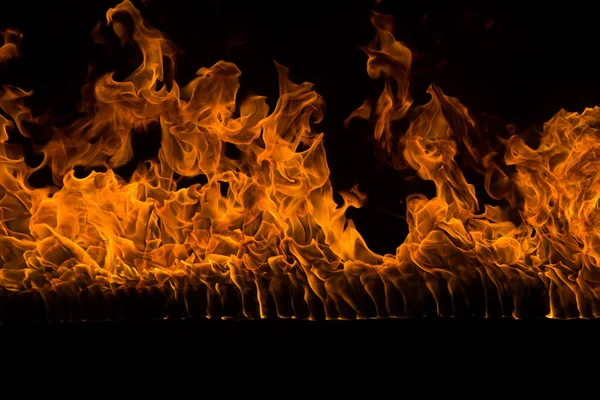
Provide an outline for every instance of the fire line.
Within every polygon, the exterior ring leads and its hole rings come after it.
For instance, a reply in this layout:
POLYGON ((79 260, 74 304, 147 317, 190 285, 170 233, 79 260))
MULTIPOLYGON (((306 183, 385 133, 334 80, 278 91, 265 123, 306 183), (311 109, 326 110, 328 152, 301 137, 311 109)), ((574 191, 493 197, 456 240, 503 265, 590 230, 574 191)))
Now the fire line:
MULTIPOLYGON (((345 211, 350 207, 360 207, 367 198, 357 187, 342 194, 343 205, 335 203, 323 139, 313 126, 323 118, 324 102, 309 83, 291 83, 286 66, 276 65, 279 78, 279 100, 272 111, 263 96, 250 95, 236 105, 241 70, 225 60, 198 70, 195 78, 181 87, 173 78, 175 46, 163 34, 147 24, 132 3, 126 0, 106 13, 106 22, 121 43, 135 43, 144 58, 135 71, 120 81, 110 72, 82 89, 81 116, 67 126, 53 127, 53 139, 36 149, 44 161, 34 168, 25 162, 22 148, 7 141, 11 131, 30 138, 29 126, 47 124, 46 117, 35 117, 24 102, 32 93, 4 84, 0 93, 0 304, 5 307, 21 300, 44 305, 39 313, 60 314, 57 318, 107 319, 123 317, 123 304, 138 303, 164 317, 343 319, 465 315, 525 317, 540 314, 553 318, 592 318, 600 316, 599 222, 600 108, 589 108, 580 114, 560 110, 545 126, 539 147, 531 148, 516 132, 508 138, 481 139, 466 107, 434 85, 429 88, 430 102, 414 106, 410 94, 411 51, 393 36, 393 19, 374 11, 372 21, 377 36, 366 49, 368 77, 386 82, 377 101, 367 101, 348 117, 347 124, 356 118, 371 121, 375 139, 397 168, 414 170, 415 175, 436 185, 435 197, 416 194, 407 197, 409 233, 394 254, 377 254, 370 250, 345 211), (141 163, 128 181, 117 175, 115 169, 133 159, 132 134, 152 123, 160 124, 161 146, 157 159, 141 163), (510 207, 480 205, 473 185, 468 183, 456 158, 459 153, 485 178, 485 190, 494 199, 505 200, 510 207), (53 184, 33 189, 27 178, 43 167, 51 168, 53 184), (207 183, 178 188, 178 178, 205 175, 207 183), (76 178, 75 167, 103 167, 107 170, 76 178), (225 155, 225 145, 234 145, 241 155, 233 159, 225 155), (410 123, 402 132, 394 122, 405 119, 410 123)), ((13 62, 19 55, 21 33, 7 29, 0 52, 0 62, 13 62)), ((93 30, 94 41, 103 41, 98 29, 93 30)))

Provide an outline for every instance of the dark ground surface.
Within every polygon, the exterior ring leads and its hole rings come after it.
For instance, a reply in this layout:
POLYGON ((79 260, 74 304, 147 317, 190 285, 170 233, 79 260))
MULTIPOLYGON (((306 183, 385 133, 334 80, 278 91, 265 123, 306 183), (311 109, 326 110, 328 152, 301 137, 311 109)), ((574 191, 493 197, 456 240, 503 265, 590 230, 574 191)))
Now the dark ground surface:
POLYGON ((155 397, 214 396, 317 398, 332 396, 336 398, 364 398, 462 396, 473 395, 486 398, 559 392, 565 388, 574 399, 591 389, 597 350, 599 320, 580 320, 562 321, 543 319, 520 320, 506 319, 400 319, 394 320, 339 321, 256 320, 252 321, 190 320, 167 321, 37 324, 0 326, 0 341, 2 348, 0 371, 6 390, 21 392, 27 395, 55 393, 61 396, 145 396, 155 397))
POLYGON ((519 381, 519 388, 531 386, 539 390, 575 382, 590 373, 585 366, 597 357, 600 320, 574 320, 564 321, 544 319, 517 320, 511 319, 444 319, 433 318, 348 321, 254 320, 250 321, 196 320, 174 320, 41 324, 23 324, 0 326, 0 342, 4 343, 3 360, 13 360, 0 367, 0 371, 13 372, 16 365, 21 365, 18 372, 43 366, 44 377, 68 375, 76 386, 86 389, 90 373, 113 376, 126 376, 130 380, 156 379, 158 384, 166 379, 201 379, 197 374, 217 380, 224 391, 231 384, 233 390, 242 390, 240 380, 250 379, 254 391, 274 390, 281 385, 287 385, 287 390, 312 392, 317 383, 339 395, 349 395, 366 386, 372 393, 389 394, 390 385, 404 391, 413 386, 432 395, 447 386, 463 392, 476 390, 485 382, 500 386, 484 390, 507 390, 519 381), (556 381, 549 379, 557 373, 556 381))
POLYGON ((288 319, 242 320, 216 320, 202 319, 166 320, 53 323, 13 323, 0 326, 0 336, 24 339, 34 336, 74 339, 88 337, 138 337, 169 336, 186 338, 197 337, 213 337, 225 340, 239 339, 241 343, 249 339, 272 344, 297 344, 300 339, 315 343, 322 340, 342 343, 349 340, 362 341, 369 341, 374 339, 391 340, 408 343, 430 340, 439 342, 436 346, 451 345, 460 343, 465 344, 496 340, 507 343, 527 342, 523 336, 551 339, 559 335, 564 340, 572 336, 584 341, 586 336, 595 337, 600 326, 600 320, 557 320, 542 318, 536 319, 518 320, 511 318, 460 318, 402 318, 398 319, 363 320, 355 321, 304 321, 288 319))

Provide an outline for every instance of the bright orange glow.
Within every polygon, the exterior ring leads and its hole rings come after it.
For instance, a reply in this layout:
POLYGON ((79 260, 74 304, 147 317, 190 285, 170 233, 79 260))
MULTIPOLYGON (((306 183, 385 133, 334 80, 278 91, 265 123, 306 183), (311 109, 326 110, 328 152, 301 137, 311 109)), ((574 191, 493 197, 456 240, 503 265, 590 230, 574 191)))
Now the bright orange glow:
MULTIPOLYGON (((545 127, 541 144, 534 150, 516 135, 501 140, 504 155, 471 141, 474 124, 465 107, 436 87, 429 88, 430 102, 414 107, 409 92, 410 50, 392 36, 392 19, 374 12, 375 40, 367 47, 369 77, 385 79, 384 91, 374 105, 367 101, 349 117, 374 120, 373 135, 399 168, 412 168, 420 178, 434 182, 437 196, 412 195, 407 200, 410 233, 394 254, 380 255, 372 252, 345 213, 347 207, 360 207, 366 197, 356 188, 344 194, 342 207, 334 202, 322 134, 314 131, 314 124, 322 118, 324 102, 309 83, 292 84, 286 68, 277 64, 280 92, 276 108, 270 111, 263 96, 248 96, 236 110, 240 70, 225 60, 198 70, 195 78, 182 88, 172 78, 175 48, 159 31, 148 26, 128 0, 107 12, 107 22, 122 41, 135 42, 143 55, 143 61, 131 75, 119 82, 109 73, 84 89, 81 109, 85 115, 67 127, 55 128, 52 140, 38 150, 45 160, 34 169, 26 164, 20 148, 7 143, 9 129, 28 137, 27 124, 43 124, 22 103, 31 93, 4 85, 0 96, 0 205, 0 288, 17 293, 37 291, 46 299, 54 292, 79 297, 85 292, 110 294, 123 288, 172 290, 189 312, 194 291, 203 293, 207 317, 228 317, 216 309, 231 299, 239 305, 239 317, 256 318, 275 314, 281 317, 317 318, 321 309, 327 318, 345 319, 423 315, 428 298, 435 302, 438 315, 455 315, 459 308, 468 310, 473 299, 499 303, 505 315, 526 316, 529 296, 535 291, 546 299, 549 318, 600 317, 600 290, 598 210, 600 144, 598 128, 600 108, 588 109, 582 114, 560 111, 545 127), (160 124, 162 135, 158 159, 141 164, 127 182, 113 171, 133 158, 132 135, 152 123, 160 124), (454 158, 459 152, 468 154, 484 175, 490 197, 509 200, 510 208, 485 206, 480 213, 474 186, 468 183, 454 158), (32 173, 45 166, 51 167, 54 184, 39 190, 25 183, 32 173), (190 177, 205 175, 209 183, 178 189, 178 177, 190 177), (76 166, 107 168, 81 179, 73 174, 76 166), (225 144, 236 145, 241 155, 236 160, 225 156, 225 144), (411 124, 405 132, 398 132, 393 122, 407 118, 411 124), (120 22, 123 13, 132 17, 132 28, 120 22)), ((20 33, 6 31, 0 54, 0 63, 19 55, 20 33)))

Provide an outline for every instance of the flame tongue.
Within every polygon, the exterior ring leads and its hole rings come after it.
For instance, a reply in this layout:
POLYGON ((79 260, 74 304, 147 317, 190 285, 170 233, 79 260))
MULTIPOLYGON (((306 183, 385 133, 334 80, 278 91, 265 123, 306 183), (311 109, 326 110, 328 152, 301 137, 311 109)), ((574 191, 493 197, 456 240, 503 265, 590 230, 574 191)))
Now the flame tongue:
POLYGON ((503 315, 510 312, 516 317, 526 315, 536 292, 546 299, 550 317, 598 317, 600 310, 595 247, 597 184, 595 170, 597 155, 599 108, 588 109, 582 114, 560 112, 545 126, 541 142, 537 149, 531 148, 515 134, 504 142, 504 166, 494 162, 496 154, 487 143, 474 144, 471 135, 477 126, 457 99, 445 96, 438 87, 429 87, 430 103, 406 111, 408 102, 406 82, 394 89, 390 82, 405 72, 408 66, 399 42, 390 45, 391 25, 378 23, 380 16, 375 14, 373 21, 378 33, 378 39, 367 52, 370 65, 385 65, 394 59, 399 67, 392 69, 368 69, 372 78, 384 77, 386 84, 374 110, 367 102, 350 116, 366 119, 375 116, 374 134, 383 149, 391 154, 396 168, 413 168, 421 178, 435 182, 437 195, 430 200, 421 195, 412 195, 407 199, 409 234, 406 240, 398 249, 396 260, 402 268, 408 265, 416 266, 427 282, 433 277, 440 278, 428 288, 438 301, 439 283, 447 284, 452 299, 463 296, 469 283, 480 279, 500 300, 503 315), (485 213, 480 214, 474 187, 467 182, 455 158, 462 151, 469 155, 479 171, 485 174, 486 188, 492 198, 505 201, 520 214, 521 223, 517 225, 507 209, 485 205, 485 213), (393 122, 404 115, 410 117, 410 126, 405 133, 394 131, 393 122), (376 46, 388 48, 388 52, 373 52, 376 46), (517 167, 513 173, 508 167, 517 167))
MULTIPOLYGON (((598 109, 588 110, 581 115, 562 112, 546 125, 541 146, 533 150, 516 136, 505 142, 504 164, 471 143, 470 133, 476 127, 464 106, 432 86, 430 103, 412 108, 408 82, 412 53, 392 36, 390 17, 374 14, 377 39, 367 48, 369 76, 386 79, 384 90, 375 104, 367 102, 350 116, 375 120, 374 136, 399 168, 413 168, 420 177, 436 184, 437 196, 411 195, 407 200, 410 233, 394 255, 375 255, 345 215, 347 207, 361 207, 366 197, 356 189, 343 194, 344 205, 335 204, 322 136, 312 126, 323 117, 323 101, 309 83, 292 84, 286 68, 278 64, 280 98, 271 113, 263 96, 251 96, 237 102, 240 71, 235 65, 222 61, 209 68, 200 68, 193 80, 181 88, 173 79, 175 47, 158 31, 146 25, 141 16, 128 0, 107 12, 107 22, 122 43, 134 43, 142 54, 142 62, 126 79, 116 81, 114 73, 105 75, 83 89, 83 116, 65 128, 54 128, 54 137, 38 150, 45 158, 35 169, 26 164, 20 150, 7 143, 11 129, 28 136, 25 123, 48 123, 32 116, 22 100, 32 94, 4 85, 0 97, 0 229, 0 285, 7 291, 40 293, 47 301, 58 292, 81 299, 94 293, 107 298, 129 287, 147 291, 158 287, 171 300, 184 305, 187 315, 230 316, 260 317, 349 318, 423 315, 431 299, 436 314, 489 313, 498 302, 500 314, 526 315, 528 294, 540 292, 552 317, 598 316, 598 280, 595 226, 597 202, 595 165, 598 109), (493 198, 508 200, 519 212, 523 223, 516 225, 507 209, 487 206, 481 215, 474 187, 466 181, 455 156, 466 150, 486 176, 486 187, 493 198), (133 159, 132 136, 153 122, 161 127, 161 148, 156 159, 141 163, 128 181, 113 171, 133 159), (39 189, 30 188, 25 182, 34 171, 49 165, 55 185, 39 189), (207 183, 178 188, 179 177, 206 176, 207 183), (104 167, 107 172, 93 172, 84 178, 74 177, 74 167, 104 167), (410 128, 399 136, 392 122, 409 117, 410 128), (236 159, 226 156, 225 146, 235 146, 240 152, 236 159), (484 297, 487 302, 479 312, 472 296, 484 297)), ((19 33, 5 32, 0 62, 18 55, 19 33)))
MULTIPOLYGON (((359 205, 360 192, 345 194, 347 204, 340 208, 334 201, 322 138, 310 125, 321 120, 323 103, 310 84, 290 83, 286 67, 277 65, 280 81, 280 98, 274 111, 270 113, 263 97, 249 96, 235 110, 240 72, 235 65, 222 61, 209 68, 198 69, 196 78, 181 89, 165 72, 173 67, 174 48, 161 33, 147 26, 128 0, 107 13, 107 21, 122 42, 134 42, 143 55, 143 61, 129 77, 118 82, 112 73, 102 77, 83 92, 92 96, 83 100, 87 115, 61 131, 41 149, 45 165, 50 165, 57 187, 31 190, 24 182, 32 171, 17 154, 8 153, 7 130, 26 122, 38 122, 22 107, 22 98, 30 94, 4 86, 1 107, 13 121, 3 118, 2 178, 3 198, 2 285, 9 290, 76 291, 93 284, 105 290, 120 287, 173 287, 179 290, 204 284, 220 298, 225 286, 234 287, 245 297, 254 297, 261 315, 266 315, 268 297, 281 298, 283 287, 303 294, 305 303, 315 296, 326 302, 349 296, 332 283, 344 280, 344 262, 357 259, 376 260, 382 258, 369 251, 359 234, 344 218, 345 208, 359 205), (131 135, 151 122, 159 122, 163 137, 158 158, 141 164, 127 183, 112 171, 132 159, 131 135), (175 174, 183 177, 206 176, 209 183, 178 189, 175 174), (74 177, 73 167, 104 166, 108 172, 93 172, 82 180, 74 177), (230 160, 224 152, 225 144, 237 146, 241 157, 230 160), (129 25, 122 22, 125 15, 134 23, 129 25)), ((16 54, 12 42, 3 46, 3 54, 16 54)), ((250 305, 243 310, 247 316, 258 316, 250 305)), ((328 305, 327 315, 340 314, 328 305)))

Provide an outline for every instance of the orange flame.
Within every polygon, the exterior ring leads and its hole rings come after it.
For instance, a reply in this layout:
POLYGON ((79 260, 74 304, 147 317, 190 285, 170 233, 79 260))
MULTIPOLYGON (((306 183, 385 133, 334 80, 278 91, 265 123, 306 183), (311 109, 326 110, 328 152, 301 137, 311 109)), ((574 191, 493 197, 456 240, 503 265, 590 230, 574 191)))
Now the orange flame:
MULTIPOLYGON (((26 164, 21 150, 7 142, 9 129, 28 137, 27 124, 43 124, 22 103, 31 93, 5 85, 0 93, 0 236, 0 287, 13 293, 37 292, 47 299, 55 293, 78 298, 91 294, 109 295, 126 288, 170 290, 191 316, 198 300, 206 307, 200 313, 209 317, 281 317, 346 319, 424 315, 430 298, 438 315, 454 315, 463 310, 474 314, 473 298, 484 297, 484 313, 497 302, 505 315, 527 316, 530 295, 537 293, 545 299, 550 317, 597 317, 600 313, 596 242, 597 161, 599 109, 589 109, 580 115, 562 111, 545 126, 543 141, 537 149, 529 148, 517 135, 504 142, 504 164, 497 163, 497 154, 472 144, 471 135, 475 125, 464 106, 435 87, 430 87, 431 102, 413 108, 408 83, 412 55, 409 49, 393 38, 391 18, 375 13, 376 40, 367 47, 369 77, 385 79, 385 88, 374 106, 367 101, 350 116, 374 120, 374 136, 399 168, 412 167, 421 178, 435 182, 437 196, 411 195, 407 200, 410 233, 393 256, 374 254, 345 214, 348 207, 361 207, 366 197, 356 189, 343 194, 344 205, 335 204, 321 133, 314 132, 314 124, 323 117, 323 101, 309 83, 292 84, 286 68, 278 64, 280 97, 271 113, 263 96, 248 96, 236 110, 240 71, 235 65, 223 61, 197 71, 196 77, 182 88, 173 80, 175 46, 158 31, 148 26, 129 0, 107 12, 107 22, 122 43, 136 43, 144 59, 132 74, 119 82, 109 73, 83 89, 82 117, 66 127, 55 127, 53 139, 38 149, 44 161, 34 169, 26 164), (152 123, 161 124, 161 147, 157 159, 141 163, 128 181, 113 172, 133 158, 132 133, 152 123), (454 157, 465 150, 486 176, 486 189, 494 199, 506 199, 521 217, 516 223, 509 209, 489 206, 480 214, 474 187, 468 183, 454 157), (26 183, 29 175, 48 165, 52 170, 54 185, 36 190, 26 183), (178 189, 179 177, 192 177, 203 174, 209 182, 178 189), (74 176, 76 166, 107 168, 81 179, 74 176), (392 122, 405 118, 411 120, 409 129, 401 134, 392 122), (241 156, 233 160, 225 154, 225 145, 236 146, 241 156), (230 316, 222 309, 232 301, 237 311, 230 316), (134 24, 121 22, 126 15, 134 24)), ((19 33, 5 32, 0 62, 18 56, 19 33)))

